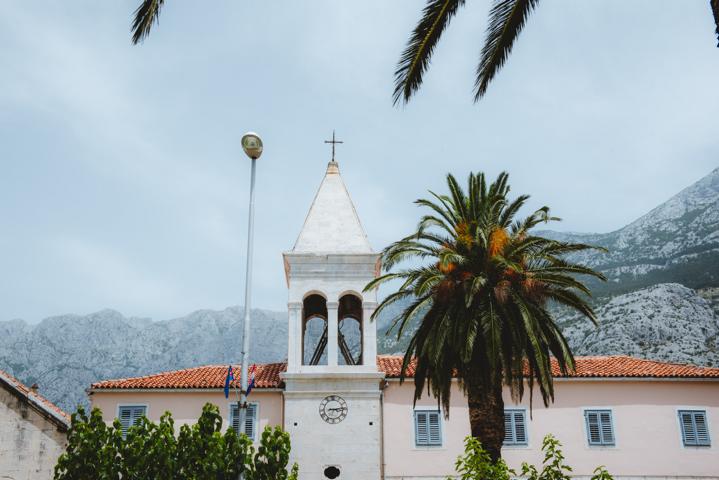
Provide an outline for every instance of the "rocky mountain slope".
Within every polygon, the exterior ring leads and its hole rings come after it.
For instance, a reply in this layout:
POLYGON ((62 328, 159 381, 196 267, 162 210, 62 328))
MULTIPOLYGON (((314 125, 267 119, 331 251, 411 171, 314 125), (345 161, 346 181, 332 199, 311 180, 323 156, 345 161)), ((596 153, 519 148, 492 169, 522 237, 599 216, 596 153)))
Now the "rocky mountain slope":
MULTIPOLYGON (((223 364, 237 362, 242 338, 243 311, 242 307, 231 307, 221 311, 200 310, 178 319, 152 322, 148 319, 128 318, 113 310, 105 310, 84 316, 66 315, 48 318, 33 327, 20 320, 0 322, 0 369, 6 370, 27 384, 39 383, 40 391, 62 408, 72 411, 78 403, 86 403, 85 390, 91 383, 102 379, 126 377, 207 364, 223 364)), ((260 310, 253 310, 252 337, 252 362, 279 361, 285 359, 287 340, 286 313, 260 310)))
MULTIPOLYGON (((621 353, 662 360, 719 366, 719 174, 717 170, 626 227, 608 234, 586 234, 543 232, 545 236, 600 245, 609 249, 609 253, 589 252, 575 258, 603 271, 611 280, 606 283, 592 283, 600 324, 598 328, 576 316, 560 312, 560 320, 577 354, 606 354, 621 353)), ((221 311, 201 310, 181 318, 156 322, 139 318, 128 318, 115 311, 107 310, 84 316, 68 315, 49 318, 34 327, 20 320, 0 322, 0 367, 28 384, 39 383, 41 392, 67 410, 87 401, 83 390, 95 381, 182 368, 198 365, 237 362, 242 332, 242 308, 231 307, 221 311)), ((286 312, 253 311, 252 350, 254 362, 283 361, 286 356, 287 333, 286 312)), ((385 335, 400 306, 378 319, 378 350, 383 353, 402 353, 411 332, 407 332, 398 341, 395 335, 385 335)))
POLYGON ((719 286, 719 167, 708 175, 635 221, 619 230, 604 234, 565 233, 549 231, 538 232, 552 238, 595 245, 607 248, 607 253, 596 251, 586 251, 575 254, 572 259, 601 270, 610 279, 606 283, 592 282, 593 290, 600 296, 627 292, 658 283, 678 282, 688 287, 698 289, 719 286))
POLYGON ((565 328, 564 333, 576 355, 625 354, 639 357, 666 360, 674 362, 715 366, 719 365, 719 322, 708 302, 694 291, 679 284, 657 284, 638 291, 616 296, 598 309, 598 327, 579 315, 564 317, 565 328))

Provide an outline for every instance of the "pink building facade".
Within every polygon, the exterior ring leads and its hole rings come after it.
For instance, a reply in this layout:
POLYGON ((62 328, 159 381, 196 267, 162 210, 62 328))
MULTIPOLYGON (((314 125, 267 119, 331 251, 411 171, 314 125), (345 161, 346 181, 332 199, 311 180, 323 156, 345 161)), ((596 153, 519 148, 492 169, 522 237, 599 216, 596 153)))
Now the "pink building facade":
MULTIPOLYGON (((453 391, 449 417, 445 419, 433 398, 424 398, 414 404, 411 377, 405 385, 399 382, 400 357, 377 356, 376 324, 369 320, 377 305, 376 292, 362 292, 365 285, 379 273, 379 255, 372 250, 335 161, 330 163, 294 247, 283 254, 288 290, 288 343, 286 362, 256 366, 256 385, 250 396, 245 425, 239 425, 237 403, 222 394, 227 366, 211 365, 127 379, 102 381, 92 385, 89 392, 92 405, 101 408, 108 423, 117 418, 128 427, 144 415, 156 422, 165 411, 171 411, 177 425, 195 422, 206 402, 218 405, 226 423, 256 440, 265 426, 280 426, 291 434, 292 448, 291 460, 299 463, 301 480, 439 480, 453 475, 455 461, 470 430, 466 400, 457 386, 453 391)), ((564 378, 556 369, 556 401, 547 409, 538 401, 531 412, 527 400, 515 406, 506 394, 504 459, 518 471, 522 462, 542 463, 541 439, 550 432, 564 444, 564 453, 577 478, 590 477, 596 466, 603 465, 618 479, 719 479, 719 370, 620 357, 578 357, 576 373, 564 378)))
MULTIPOLYGON (((507 392, 505 398, 507 414, 521 413, 525 423, 525 438, 514 445, 505 445, 502 453, 509 465, 519 471, 522 462, 542 463, 541 445, 544 435, 551 432, 563 443, 565 455, 577 478, 590 477, 595 467, 603 464, 616 478, 637 479, 718 479, 719 472, 719 369, 676 365, 630 358, 631 357, 578 357, 577 375, 555 378, 556 401, 546 409, 540 402, 534 404, 531 415, 528 396, 521 404, 513 404, 507 392), (609 412, 612 439, 604 445, 592 444, 586 416, 591 411, 609 412), (707 441, 687 445, 687 427, 682 421, 682 412, 702 412, 705 420, 707 441)), ((449 419, 439 414, 439 441, 434 444, 417 444, 417 412, 438 412, 436 400, 425 398, 413 405, 413 385, 411 379, 401 385, 397 376, 400 357, 378 356, 378 368, 386 378, 377 384, 381 389, 380 416, 381 448, 376 460, 382 479, 443 479, 454 474, 454 462, 463 449, 463 440, 470 432, 466 399, 458 387, 453 390, 449 419)), ((135 378, 98 382, 90 389, 92 404, 100 408, 108 421, 121 416, 122 408, 142 406, 148 419, 157 421, 166 410, 172 412, 177 425, 195 422, 206 402, 218 405, 227 425, 232 423, 231 407, 233 398, 225 399, 223 389, 225 366, 206 366, 135 378)), ((267 426, 281 426, 292 434, 297 418, 286 417, 284 406, 285 392, 281 376, 286 364, 257 366, 258 385, 249 397, 250 402, 257 405, 254 430, 255 436, 267 426)), ((348 416, 353 414, 353 405, 348 401, 348 416)), ((319 416, 319 410, 313 409, 309 414, 319 416)), ((327 391, 324 396, 343 392, 327 391)), ((331 458, 322 464, 332 464, 331 458)))

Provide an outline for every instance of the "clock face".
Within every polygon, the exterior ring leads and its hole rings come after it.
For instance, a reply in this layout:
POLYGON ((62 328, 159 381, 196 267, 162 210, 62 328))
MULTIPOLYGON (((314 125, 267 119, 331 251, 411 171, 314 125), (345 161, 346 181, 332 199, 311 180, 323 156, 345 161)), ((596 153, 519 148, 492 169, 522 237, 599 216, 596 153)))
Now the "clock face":
POLYGON ((324 398, 321 402, 319 408, 319 412, 322 419, 327 423, 334 424, 341 422, 347 416, 348 410, 347 404, 342 397, 335 395, 331 395, 324 398))

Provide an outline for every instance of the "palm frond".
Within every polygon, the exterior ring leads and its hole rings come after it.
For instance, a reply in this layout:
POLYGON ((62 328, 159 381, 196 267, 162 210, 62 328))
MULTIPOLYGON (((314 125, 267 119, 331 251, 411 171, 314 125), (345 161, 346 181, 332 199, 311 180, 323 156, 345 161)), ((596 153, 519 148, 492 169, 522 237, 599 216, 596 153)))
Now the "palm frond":
POLYGON ((719 0, 710 0, 710 4, 712 11, 716 27, 715 32, 716 33, 718 42, 717 46, 719 47, 719 0))
POLYGON ((422 84, 423 76, 429 65, 432 54, 444 30, 461 5, 465 4, 465 0, 429 0, 423 11, 422 17, 414 30, 406 48, 402 54, 395 75, 395 88, 393 97, 394 105, 402 101, 407 102, 422 84))
POLYGON ((479 100, 485 93, 491 81, 504 64, 513 46, 514 42, 524 27, 527 17, 536 6, 540 0, 496 0, 490 12, 490 19, 485 42, 476 74, 475 89, 475 102, 479 100))
POLYGON ((139 7, 134 11, 134 19, 132 25, 132 43, 135 45, 143 41, 149 34, 154 23, 159 23, 159 14, 165 0, 143 0, 139 7))

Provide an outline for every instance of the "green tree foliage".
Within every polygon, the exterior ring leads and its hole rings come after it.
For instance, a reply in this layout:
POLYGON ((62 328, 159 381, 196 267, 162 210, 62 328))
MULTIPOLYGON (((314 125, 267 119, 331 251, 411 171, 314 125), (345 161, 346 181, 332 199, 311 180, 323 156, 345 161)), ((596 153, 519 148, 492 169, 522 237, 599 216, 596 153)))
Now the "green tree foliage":
MULTIPOLYGON (((469 435, 465 440, 465 453, 457 458, 455 469, 459 480, 509 480, 516 477, 516 472, 508 467, 504 461, 500 459, 494 462, 487 451, 483 449, 479 441, 469 435)), ((565 459, 561 449, 561 444, 553 435, 549 434, 544 437, 542 449, 545 455, 540 471, 536 466, 523 462, 521 476, 529 480, 570 480, 572 468, 565 464, 565 459)), ((613 480, 612 476, 603 465, 595 469, 591 480, 613 480)), ((451 480, 451 476, 446 480, 451 480)))
POLYGON ((452 381, 458 380, 467 397, 472 436, 478 438, 493 460, 499 458, 504 437, 504 405, 501 388, 507 384, 515 400, 521 398, 527 382, 530 392, 536 383, 546 406, 554 397, 552 363, 565 375, 574 368, 574 357, 548 306, 558 304, 574 310, 594 321, 596 316, 587 301, 590 292, 581 279, 587 276, 603 279, 603 275, 587 267, 566 261, 566 254, 593 248, 587 245, 550 240, 533 234, 532 229, 538 224, 558 219, 550 216, 548 207, 541 208, 525 218, 515 218, 529 197, 524 194, 512 200, 509 196, 508 174, 503 173, 488 186, 483 173, 469 175, 466 192, 452 175, 447 176, 448 194, 415 201, 428 211, 420 220, 416 231, 387 247, 382 254, 384 274, 367 284, 366 291, 387 282, 400 281, 399 289, 385 298, 374 313, 373 318, 397 302, 405 302, 393 325, 399 338, 408 325, 417 325, 404 356, 401 377, 402 381, 410 364, 414 362, 415 401, 427 391, 439 400, 448 416, 452 381))
POLYGON ((54 480, 237 480, 239 473, 244 472, 246 480, 296 480, 298 471, 297 464, 288 474, 287 467, 289 461, 290 443, 289 435, 278 427, 264 429, 257 452, 247 435, 239 435, 230 427, 222 434, 222 420, 217 406, 208 403, 204 407, 198 422, 192 425, 182 425, 177 436, 171 414, 167 411, 156 424, 143 417, 138 425, 130 427, 124 439, 120 422, 116 419, 111 427, 106 425, 98 408, 93 409, 89 417, 81 406, 72 416, 71 427, 68 433, 68 447, 60 457, 55 468, 54 480))
POLYGON ((603 465, 598 467, 594 470, 593 475, 590 480, 614 480, 612 475, 606 470, 605 465, 604 467, 603 465))
POLYGON ((572 468, 564 463, 565 458, 561 450, 561 443, 553 435, 549 434, 544 437, 543 442, 542 449, 545 455, 541 471, 538 470, 536 466, 524 462, 522 465, 522 475, 529 480, 571 480, 571 476, 572 468))
MULTIPOLYGON (((454 467, 460 480, 509 480, 517 474, 505 464, 503 458, 493 462, 488 452, 482 448, 481 444, 478 439, 469 436, 465 438, 465 451, 464 455, 459 456, 454 467)), ((450 476, 447 480, 451 480, 450 476)))

